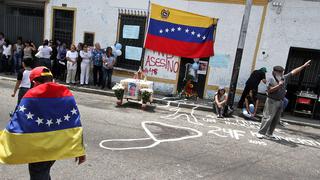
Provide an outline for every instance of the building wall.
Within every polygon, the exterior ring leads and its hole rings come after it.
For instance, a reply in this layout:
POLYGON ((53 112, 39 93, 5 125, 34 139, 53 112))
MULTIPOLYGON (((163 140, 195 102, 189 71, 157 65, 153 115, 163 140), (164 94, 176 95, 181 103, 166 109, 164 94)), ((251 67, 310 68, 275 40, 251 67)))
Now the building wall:
POLYGON ((277 12, 277 8, 270 3, 269 4, 263 32, 260 46, 257 58, 257 67, 267 67, 269 71, 267 75, 270 75, 273 66, 278 65, 285 67, 286 65, 290 47, 297 47, 315 49, 320 49, 320 35, 319 31, 320 25, 320 2, 299 0, 280 0, 277 2, 282 2, 282 10, 277 12), (263 50, 267 54, 262 55, 263 50))
MULTIPOLYGON (((269 2, 265 7, 263 3, 255 4, 252 8, 246 41, 241 66, 238 84, 238 94, 244 86, 245 82, 253 69, 258 69, 262 67, 267 67, 269 75, 274 65, 280 65, 285 66, 290 46, 317 49, 320 47, 320 33, 317 31, 320 26, 320 2, 316 2, 300 0, 273 0, 278 2, 282 2, 282 7, 281 12, 269 2), (259 35, 261 29, 261 41, 259 41, 259 35), (265 21, 264 19, 265 11, 266 12, 265 21), (265 55, 261 55, 264 50, 265 55)), ((212 17, 219 18, 216 35, 215 46, 215 54, 220 56, 221 64, 215 64, 213 58, 208 74, 205 96, 208 97, 212 95, 218 86, 229 86, 240 30, 242 18, 244 11, 244 5, 242 1, 237 3, 221 3, 221 0, 196 1, 176 0, 153 0, 152 2, 165 6, 212 17)), ((76 8, 76 12, 75 43, 82 42, 84 31, 95 32, 95 41, 101 43, 103 47, 113 44, 117 38, 118 8, 124 8, 144 10, 148 9, 148 0, 135 0, 133 4, 131 0, 97 0, 89 6, 87 2, 72 0, 50 0, 50 2, 46 7, 46 22, 45 37, 50 39, 51 33, 51 12, 53 6, 61 6, 63 2, 69 7, 76 8)), ((132 75, 132 72, 119 72, 115 71, 115 81, 132 75)), ((159 85, 166 82, 161 80, 159 85)))

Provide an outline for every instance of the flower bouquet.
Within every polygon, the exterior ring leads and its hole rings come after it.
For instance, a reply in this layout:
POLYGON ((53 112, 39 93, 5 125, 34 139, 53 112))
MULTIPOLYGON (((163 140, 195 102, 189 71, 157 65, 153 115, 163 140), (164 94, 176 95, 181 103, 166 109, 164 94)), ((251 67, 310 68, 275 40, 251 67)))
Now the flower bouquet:
POLYGON ((151 102, 151 98, 153 93, 153 90, 152 89, 144 88, 140 90, 142 102, 142 108, 145 108, 146 107, 146 103, 149 102, 151 102))
POLYGON ((121 85, 123 84, 118 83, 112 87, 112 91, 113 90, 116 97, 118 99, 117 104, 117 105, 121 105, 122 103, 122 101, 124 93, 124 86, 121 85))

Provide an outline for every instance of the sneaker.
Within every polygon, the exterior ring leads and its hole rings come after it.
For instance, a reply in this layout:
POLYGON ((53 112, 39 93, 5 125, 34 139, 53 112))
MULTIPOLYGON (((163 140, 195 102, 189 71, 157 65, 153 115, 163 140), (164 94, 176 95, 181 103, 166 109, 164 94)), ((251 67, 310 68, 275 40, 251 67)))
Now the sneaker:
POLYGON ((279 124, 280 126, 285 127, 285 123, 282 121, 280 121, 279 124))
POLYGON ((266 136, 265 135, 258 133, 257 134, 257 138, 262 139, 266 136))
POLYGON ((274 135, 266 134, 267 139, 273 140, 277 140, 276 139, 274 135))

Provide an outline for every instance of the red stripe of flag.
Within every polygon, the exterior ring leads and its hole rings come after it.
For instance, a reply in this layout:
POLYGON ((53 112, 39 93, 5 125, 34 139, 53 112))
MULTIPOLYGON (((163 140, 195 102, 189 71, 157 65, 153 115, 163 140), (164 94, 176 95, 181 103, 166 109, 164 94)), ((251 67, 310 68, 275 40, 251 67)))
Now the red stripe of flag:
POLYGON ((69 96, 73 96, 71 92, 70 92, 68 88, 62 85, 51 82, 47 83, 42 84, 30 89, 23 97, 24 98, 60 98, 69 96))
POLYGON ((145 46, 145 48, 168 54, 171 54, 177 56, 189 58, 196 58, 209 57, 214 55, 213 46, 213 41, 207 41, 203 43, 186 42, 180 41, 175 40, 157 36, 151 34, 147 34, 145 46))

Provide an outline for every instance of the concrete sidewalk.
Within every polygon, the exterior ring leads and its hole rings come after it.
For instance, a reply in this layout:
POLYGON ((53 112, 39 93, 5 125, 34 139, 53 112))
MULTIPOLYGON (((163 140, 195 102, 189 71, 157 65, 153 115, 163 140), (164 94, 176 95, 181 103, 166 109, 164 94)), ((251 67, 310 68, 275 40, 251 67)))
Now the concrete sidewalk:
MULTIPOLYGON (((171 106, 177 106, 191 109, 195 108, 198 110, 204 111, 213 112, 213 107, 212 103, 208 100, 202 100, 200 99, 195 102, 196 101, 194 101, 179 99, 175 97, 166 97, 159 95, 155 94, 153 100, 154 103, 163 104, 167 105, 168 104, 171 106)), ((300 118, 293 116, 288 115, 290 116, 284 116, 286 117, 280 119, 283 121, 292 124, 300 125, 304 126, 308 126, 320 129, 320 121, 318 120, 312 120, 304 118, 300 118)), ((95 88, 87 87, 74 86, 66 85, 70 90, 88 93, 90 93, 109 96, 114 96, 114 94, 112 90, 103 90, 95 88)), ((0 80, 15 81, 17 80, 11 76, 0 75, 0 80)), ((235 109, 233 115, 242 117, 240 109, 235 109)))

